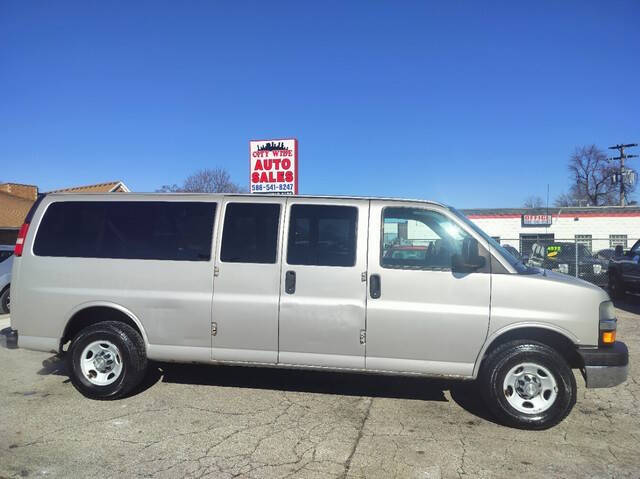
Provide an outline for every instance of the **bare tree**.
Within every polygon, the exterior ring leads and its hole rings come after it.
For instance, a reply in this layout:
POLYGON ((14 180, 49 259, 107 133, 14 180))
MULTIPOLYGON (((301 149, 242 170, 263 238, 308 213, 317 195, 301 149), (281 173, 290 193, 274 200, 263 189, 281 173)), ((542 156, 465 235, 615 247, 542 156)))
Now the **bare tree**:
POLYGON ((564 193, 560 195, 555 199, 554 204, 557 207, 566 207, 575 206, 576 202, 574 198, 569 194, 565 193, 564 193))
POLYGON ((164 185, 157 189, 156 192, 165 193, 179 192, 183 191, 177 184, 174 184, 170 185, 164 185))
POLYGON ((574 202, 579 204, 586 203, 593 206, 608 205, 615 204, 615 197, 616 189, 613 181, 614 169, 603 152, 594 145, 576 148, 569 161, 569 170, 572 183, 569 193, 574 202))
POLYGON ((541 208, 544 204, 543 199, 539 196, 530 195, 524 202, 523 206, 526 208, 541 208))
POLYGON ((192 192, 215 193, 239 193, 247 191, 243 187, 231 181, 231 177, 227 170, 222 168, 216 168, 212 169, 201 169, 186 178, 182 186, 174 185, 163 185, 157 192, 192 192))

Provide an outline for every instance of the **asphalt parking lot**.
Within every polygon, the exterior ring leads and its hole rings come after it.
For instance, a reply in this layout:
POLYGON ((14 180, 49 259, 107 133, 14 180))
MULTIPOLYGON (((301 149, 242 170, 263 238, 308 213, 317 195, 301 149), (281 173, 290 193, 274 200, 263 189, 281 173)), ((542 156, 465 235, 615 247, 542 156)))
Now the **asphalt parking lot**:
MULTIPOLYGON (((142 390, 132 397, 112 402, 91 401, 80 396, 68 381, 63 364, 49 354, 0 347, 0 477, 257 477, 308 477, 312 478, 407 477, 425 478, 454 477, 640 477, 640 376, 632 361, 640 355, 640 301, 618 304, 619 338, 627 343, 632 359, 629 382, 614 389, 586 390, 582 378, 578 377, 579 397, 574 411, 563 423, 548 431, 532 432, 509 429, 493 423, 479 400, 472 384, 421 379, 242 368, 155 364, 142 390)), ((9 326, 7 316, 0 318, 0 329, 9 326)))

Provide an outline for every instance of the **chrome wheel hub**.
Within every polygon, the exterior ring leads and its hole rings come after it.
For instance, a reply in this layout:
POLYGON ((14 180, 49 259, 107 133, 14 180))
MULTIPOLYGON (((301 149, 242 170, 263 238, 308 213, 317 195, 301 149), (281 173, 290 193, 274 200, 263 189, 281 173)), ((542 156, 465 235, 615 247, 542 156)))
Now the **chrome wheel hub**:
POLYGON ((523 377, 516 380, 516 391, 521 398, 528 399, 532 399, 540 393, 542 388, 541 383, 537 376, 529 374, 524 374, 523 377))
POLYGON ((108 341, 95 341, 85 347, 80 358, 80 364, 81 370, 85 378, 94 385, 103 386, 111 384, 120 377, 123 368, 122 361, 119 349, 112 343, 108 341))
POLYGON ((503 389, 505 397, 510 405, 520 412, 530 414, 534 414, 543 412, 549 409, 554 403, 557 398, 558 392, 558 388, 557 383, 554 377, 548 369, 540 365, 533 363, 522 363, 515 366, 506 374, 503 385, 503 389))

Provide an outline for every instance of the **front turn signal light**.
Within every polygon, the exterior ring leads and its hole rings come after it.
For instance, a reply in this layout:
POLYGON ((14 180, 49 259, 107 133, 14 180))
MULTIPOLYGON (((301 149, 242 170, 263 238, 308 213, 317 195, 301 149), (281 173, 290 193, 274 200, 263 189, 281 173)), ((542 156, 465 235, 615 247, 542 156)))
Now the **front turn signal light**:
POLYGON ((612 331, 602 331, 601 334, 601 338, 602 344, 611 344, 615 343, 616 339, 616 331, 614 330, 612 331))

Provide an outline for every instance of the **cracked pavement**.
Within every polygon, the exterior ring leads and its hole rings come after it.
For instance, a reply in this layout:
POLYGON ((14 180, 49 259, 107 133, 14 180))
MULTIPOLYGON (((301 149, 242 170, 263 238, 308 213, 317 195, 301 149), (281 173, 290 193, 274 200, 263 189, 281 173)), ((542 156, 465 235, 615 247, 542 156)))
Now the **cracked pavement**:
MULTIPOLYGON (((63 363, 46 353, 0 348, 0 477, 72 477, 227 478, 236 477, 259 478, 354 478, 369 477, 456 478, 511 477, 516 473, 531 477, 638 477, 640 473, 640 415, 638 411, 640 376, 632 362, 640 353, 640 301, 619 304, 619 339, 628 344, 632 360, 628 383, 613 389, 587 390, 578 372, 578 403, 568 418, 552 430, 533 432, 508 429, 491 421, 472 384, 427 379, 236 367, 154 364, 140 393, 119 401, 93 401, 83 398, 68 381, 63 363)), ((0 321, 0 330, 8 325, 6 318, 0 321)))

